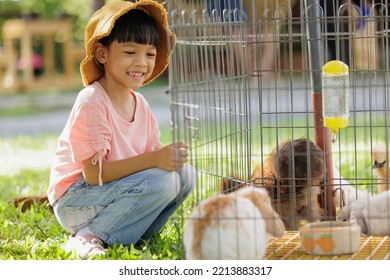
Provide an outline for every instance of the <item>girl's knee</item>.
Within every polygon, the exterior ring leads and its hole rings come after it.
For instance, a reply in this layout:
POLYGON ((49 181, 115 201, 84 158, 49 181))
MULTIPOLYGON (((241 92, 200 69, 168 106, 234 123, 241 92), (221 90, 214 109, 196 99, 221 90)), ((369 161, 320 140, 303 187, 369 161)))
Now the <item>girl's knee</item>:
POLYGON ((197 180, 197 174, 195 168, 191 165, 186 163, 180 172, 182 187, 186 189, 187 192, 189 192, 195 187, 197 180))
POLYGON ((177 172, 164 172, 166 173, 160 176, 159 176, 154 180, 157 186, 157 190, 161 195, 169 200, 172 200, 179 194, 180 190, 180 178, 177 172))

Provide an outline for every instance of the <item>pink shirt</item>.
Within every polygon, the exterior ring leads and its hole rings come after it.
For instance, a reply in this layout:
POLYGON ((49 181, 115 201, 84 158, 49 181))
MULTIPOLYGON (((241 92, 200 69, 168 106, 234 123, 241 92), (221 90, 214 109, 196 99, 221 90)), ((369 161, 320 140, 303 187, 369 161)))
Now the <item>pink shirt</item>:
POLYGON ((101 85, 97 81, 81 91, 76 100, 64 129, 59 137, 57 150, 52 164, 49 187, 47 192, 50 204, 52 204, 65 193, 69 186, 78 179, 82 171, 82 167, 81 162, 95 155, 95 163, 98 164, 98 160, 104 157, 106 161, 113 161, 131 157, 163 147, 159 140, 160 132, 157 121, 152 113, 148 103, 142 95, 135 92, 131 92, 134 96, 136 100, 136 105, 133 122, 129 122, 120 117, 114 108, 107 94, 101 85))

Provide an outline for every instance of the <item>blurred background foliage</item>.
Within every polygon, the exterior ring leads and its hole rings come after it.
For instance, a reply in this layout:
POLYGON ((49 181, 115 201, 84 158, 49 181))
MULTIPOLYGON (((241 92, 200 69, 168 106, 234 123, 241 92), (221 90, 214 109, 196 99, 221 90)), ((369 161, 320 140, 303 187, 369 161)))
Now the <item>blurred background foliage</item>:
POLYGON ((36 18, 49 19, 72 18, 74 25, 74 38, 75 42, 83 42, 84 28, 87 22, 94 10, 96 3, 100 3, 105 1, 87 0, 9 0, 0 0, 0 30, 4 21, 13 18, 36 18))

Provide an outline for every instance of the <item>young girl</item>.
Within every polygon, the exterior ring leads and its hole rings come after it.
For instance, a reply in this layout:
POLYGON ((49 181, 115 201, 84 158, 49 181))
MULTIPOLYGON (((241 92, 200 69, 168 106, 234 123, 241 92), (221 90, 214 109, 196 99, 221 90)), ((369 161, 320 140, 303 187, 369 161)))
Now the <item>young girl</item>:
POLYGON ((78 95, 66 125, 59 139, 57 149, 52 167, 48 197, 60 225, 71 234, 65 247, 67 251, 75 250, 79 257, 83 258, 104 253, 104 244, 134 244, 141 239, 146 239, 160 230, 188 195, 195 184, 195 171, 187 162, 187 145, 180 142, 163 147, 159 140, 160 133, 158 124, 143 96, 133 91, 153 80, 166 69, 175 39, 174 35, 168 30, 166 10, 159 4, 151 0, 142 0, 136 3, 128 2, 115 2, 108 4, 93 14, 86 28, 85 35, 86 56, 80 67, 85 88, 78 95))

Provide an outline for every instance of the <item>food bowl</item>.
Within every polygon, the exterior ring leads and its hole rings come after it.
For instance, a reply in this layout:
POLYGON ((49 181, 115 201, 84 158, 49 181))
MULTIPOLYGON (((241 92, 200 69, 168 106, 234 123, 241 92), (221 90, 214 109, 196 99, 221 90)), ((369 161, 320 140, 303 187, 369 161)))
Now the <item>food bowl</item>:
POLYGON ((300 236, 301 250, 308 254, 319 255, 328 255, 351 254, 357 251, 360 245, 361 228, 356 224, 339 221, 324 221, 322 222, 310 223, 305 225, 300 228, 300 236))

